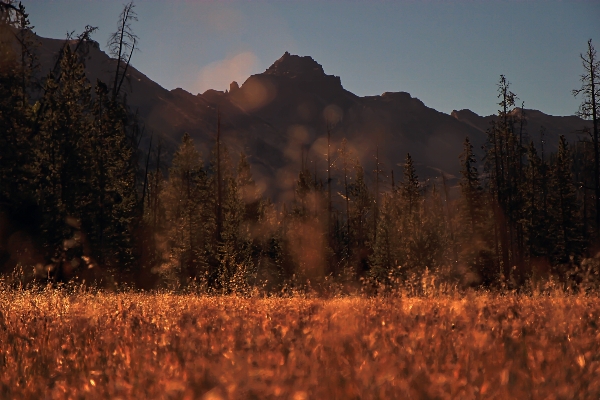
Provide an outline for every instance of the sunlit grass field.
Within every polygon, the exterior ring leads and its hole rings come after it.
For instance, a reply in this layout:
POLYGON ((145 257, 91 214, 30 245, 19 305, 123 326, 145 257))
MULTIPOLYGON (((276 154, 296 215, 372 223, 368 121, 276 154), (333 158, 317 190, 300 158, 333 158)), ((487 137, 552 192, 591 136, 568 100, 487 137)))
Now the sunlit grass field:
POLYGON ((447 399, 507 398, 524 399, 598 399, 600 395, 600 296, 558 293, 530 296, 513 294, 467 293, 462 295, 423 297, 345 297, 326 299, 307 296, 276 298, 129 293, 110 293, 45 289, 34 291, 4 289, 0 291, 0 399, 149 399, 447 399))

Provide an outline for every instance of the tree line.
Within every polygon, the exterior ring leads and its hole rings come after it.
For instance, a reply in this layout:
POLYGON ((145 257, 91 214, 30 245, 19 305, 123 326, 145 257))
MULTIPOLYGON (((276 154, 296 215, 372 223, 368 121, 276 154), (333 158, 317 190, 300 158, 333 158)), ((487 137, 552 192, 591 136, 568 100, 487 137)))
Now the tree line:
POLYGON ((374 171, 365 171, 345 140, 335 149, 330 138, 336 126, 327 125, 326 171, 311 171, 303 154, 292 202, 276 204, 262 194, 254 180, 247 154, 231 156, 222 138, 218 110, 216 139, 206 161, 186 133, 167 170, 165 152, 160 139, 146 151, 139 149, 144 126, 128 106, 124 83, 137 40, 130 24, 137 19, 133 3, 126 4, 108 44, 115 61, 112 82, 87 82, 84 63, 87 50, 98 44, 92 40, 93 26, 65 41, 52 71, 41 79, 36 76, 35 37, 22 4, 0 2, 0 207, 5 223, 1 260, 6 270, 21 267, 51 281, 65 281, 91 270, 109 271, 143 287, 161 282, 174 288, 193 284, 216 290, 229 291, 259 287, 269 290, 335 283, 357 287, 361 281, 390 286, 430 271, 453 282, 472 285, 521 287, 536 277, 552 275, 566 280, 598 250, 600 234, 600 163, 598 141, 599 62, 590 39, 583 61, 582 87, 573 93, 583 99, 579 115, 593 121, 593 129, 584 132, 575 144, 560 136, 557 152, 546 154, 542 132, 541 148, 537 148, 526 128, 527 114, 503 75, 498 82, 498 114, 488 130, 483 159, 477 160, 469 138, 465 139, 458 187, 451 187, 443 173, 439 180, 423 182, 418 178, 412 157, 407 153, 400 180, 385 174, 377 153, 374 171))

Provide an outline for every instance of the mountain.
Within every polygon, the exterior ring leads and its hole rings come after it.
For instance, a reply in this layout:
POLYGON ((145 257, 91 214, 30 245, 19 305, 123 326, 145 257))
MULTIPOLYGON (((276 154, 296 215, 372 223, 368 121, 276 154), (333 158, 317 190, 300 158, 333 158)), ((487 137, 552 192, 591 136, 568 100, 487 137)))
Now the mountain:
MULTIPOLYGON (((368 176, 375 167, 375 155, 377 151, 386 174, 393 170, 398 181, 402 175, 401 167, 408 151, 414 158, 420 179, 436 178, 443 171, 451 179, 459 174, 458 159, 465 137, 469 137, 478 151, 484 143, 493 116, 482 117, 468 110, 455 111, 449 115, 430 108, 406 92, 386 92, 379 96, 360 97, 344 89, 340 77, 326 74, 322 66, 310 57, 293 55, 287 52, 264 72, 250 76, 242 85, 232 82, 228 91, 211 90, 195 95, 182 89, 166 90, 132 66, 128 73, 127 96, 129 105, 140 114, 147 134, 162 137, 167 150, 172 153, 179 143, 184 132, 190 133, 205 160, 209 160, 217 129, 217 114, 220 113, 222 137, 234 159, 243 150, 249 155, 256 181, 268 194, 284 199, 292 198, 295 181, 301 165, 305 164, 321 177, 325 177, 328 127, 331 131, 332 150, 338 149, 342 139, 346 138, 351 149, 364 166, 368 176)), ((589 124, 577 117, 554 117, 535 110, 525 110, 528 135, 537 141, 539 126, 545 126, 547 149, 555 149, 558 136, 564 134, 574 141, 576 131, 589 124)), ((91 83, 99 79, 109 82, 116 63, 94 42, 90 42, 86 59, 86 72, 91 83)), ((42 75, 51 70, 63 41, 40 38, 39 56, 42 75)))

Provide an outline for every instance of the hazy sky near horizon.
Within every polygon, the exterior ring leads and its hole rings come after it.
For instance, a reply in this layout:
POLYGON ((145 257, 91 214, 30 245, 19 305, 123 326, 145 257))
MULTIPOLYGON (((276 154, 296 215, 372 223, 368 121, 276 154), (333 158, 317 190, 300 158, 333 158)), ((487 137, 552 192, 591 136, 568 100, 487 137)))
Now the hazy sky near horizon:
MULTIPOLYGON (((573 115, 581 101, 572 97, 571 90, 580 86, 579 76, 583 71, 579 55, 586 50, 587 40, 591 38, 600 54, 600 0, 556 1, 463 0, 459 1, 353 1, 331 0, 229 1, 137 0, 135 9, 139 19, 132 27, 139 38, 139 51, 133 55, 132 65, 167 89, 182 88, 195 94, 210 89, 225 90, 234 79, 241 84, 252 74, 262 72, 285 52, 312 57, 323 66, 327 74, 340 76, 344 88, 358 95, 377 95, 387 91, 405 91, 420 99, 428 106, 446 113, 466 108, 483 115, 495 113, 497 108, 496 85, 500 74, 506 75, 513 91, 526 106, 554 115, 573 115)), ((81 32, 87 24, 100 28, 93 36, 105 50, 108 37, 116 28, 123 1, 103 0, 22 0, 28 11, 36 32, 43 37, 62 38, 70 31, 81 32)))

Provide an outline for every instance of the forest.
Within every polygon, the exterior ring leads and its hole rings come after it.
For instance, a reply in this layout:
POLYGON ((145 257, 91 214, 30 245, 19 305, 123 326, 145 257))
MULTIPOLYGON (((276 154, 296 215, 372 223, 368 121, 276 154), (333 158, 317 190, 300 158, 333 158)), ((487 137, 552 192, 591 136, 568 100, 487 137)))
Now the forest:
POLYGON ((582 50, 581 86, 572 92, 582 101, 577 115, 593 121, 593 129, 583 129, 573 144, 561 136, 556 153, 544 150, 544 130, 534 133, 542 138, 540 149, 526 132, 527 114, 505 75, 497 83, 498 116, 489 127, 481 160, 467 136, 462 154, 455 157, 462 170, 457 185, 451 185, 442 172, 440 181, 418 179, 411 154, 399 154, 397 161, 403 163, 402 177, 389 176, 375 154, 376 170, 366 171, 344 141, 337 147, 329 141, 337 126, 323 121, 323 133, 328 142, 323 171, 311 170, 307 163, 299 168, 293 202, 276 202, 258 191, 246 154, 229 154, 218 127, 212 153, 200 154, 190 136, 185 134, 169 165, 160 140, 144 131, 144 123, 127 103, 127 71, 138 40, 130 25, 137 19, 133 3, 126 5, 108 45, 115 65, 111 82, 88 82, 85 73, 86 51, 97 43, 91 38, 96 28, 88 26, 81 34, 69 34, 50 74, 39 74, 34 33, 22 4, 0 2, 0 267, 5 279, 15 284, 83 282, 107 288, 118 284, 141 288, 196 289, 223 293, 272 292, 301 289, 381 292, 398 285, 413 285, 418 292, 423 277, 431 277, 437 286, 523 289, 552 279, 566 286, 599 283, 600 259, 595 256, 600 244, 600 158, 598 140, 598 120, 600 88, 600 64, 591 39, 582 50))
POLYGON ((497 81, 497 115, 489 126, 485 146, 478 150, 467 136, 456 162, 461 171, 458 180, 441 172, 438 180, 417 177, 418 162, 408 154, 397 155, 404 172, 400 177, 374 153, 374 169, 364 168, 347 140, 338 141, 340 126, 323 119, 321 141, 326 144, 317 169, 304 153, 297 172, 293 197, 285 201, 266 194, 252 175, 251 155, 229 151, 220 125, 224 114, 215 109, 216 130, 210 154, 201 154, 190 134, 184 134, 174 154, 158 132, 147 132, 137 110, 128 104, 128 76, 138 39, 131 27, 137 16, 133 2, 125 5, 107 47, 112 58, 110 80, 90 82, 85 73, 89 50, 100 45, 92 39, 95 26, 67 36, 49 73, 40 72, 36 37, 24 6, 11 0, 0 0, 0 398, 35 399, 105 398, 110 399, 441 399, 500 398, 561 399, 600 398, 600 159, 598 137, 600 66, 591 38, 581 55, 581 86, 572 92, 582 103, 576 114, 589 121, 570 144, 563 135, 555 146, 545 141, 545 130, 529 132, 527 111, 504 75, 497 81))

